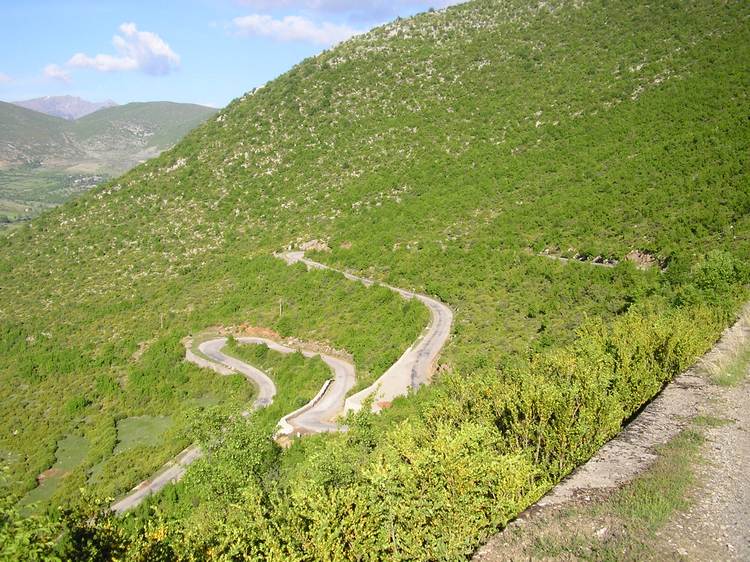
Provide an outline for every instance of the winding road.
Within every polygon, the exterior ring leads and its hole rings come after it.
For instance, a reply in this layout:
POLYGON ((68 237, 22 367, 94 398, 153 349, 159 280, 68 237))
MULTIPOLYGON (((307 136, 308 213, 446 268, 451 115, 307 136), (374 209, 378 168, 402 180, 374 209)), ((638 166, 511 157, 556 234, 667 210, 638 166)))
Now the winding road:
MULTIPOLYGON (((364 401, 374 395, 372 410, 377 411, 389 405, 395 397, 406 395, 410 391, 430 382, 436 360, 449 337, 453 319, 453 314, 450 308, 441 302, 428 296, 388 285, 382 285, 399 294, 406 299, 416 298, 430 310, 431 316, 430 322, 421 336, 388 370, 369 387, 348 398, 345 403, 344 413, 361 409, 364 401)), ((330 270, 344 275, 347 279, 360 282, 369 287, 376 283, 372 280, 339 270, 305 258, 303 252, 288 252, 276 255, 290 264, 302 263, 309 268, 330 270)))
MULTIPOLYGON (((240 360, 221 352, 227 342, 227 338, 223 337, 203 342, 198 346, 199 351, 210 360, 229 369, 232 372, 240 373, 257 386, 258 390, 258 394, 253 405, 255 410, 265 407, 271 404, 277 392, 274 382, 262 371, 240 360)), ((260 341, 252 343, 262 343, 260 341)), ((239 339, 240 342, 246 343, 239 339)))
MULTIPOLYGON (((334 377, 328 381, 315 398, 306 405, 281 419, 279 434, 309 434, 336 431, 340 427, 332 421, 342 412, 346 396, 356 382, 356 374, 354 365, 343 359, 301 347, 291 347, 266 338, 254 337, 238 337, 237 341, 243 344, 256 344, 268 346, 271 350, 284 354, 299 352, 308 358, 319 356, 330 367, 334 377)), ((234 362, 242 363, 235 359, 230 358, 234 362)))
MULTIPOLYGON (((276 437, 311 434, 336 431, 341 428, 334 420, 350 411, 359 411, 367 399, 372 399, 372 411, 376 412, 389 405, 392 400, 430 382, 437 357, 450 336, 453 314, 446 305, 428 296, 388 285, 383 285, 406 299, 416 298, 430 309, 431 320, 421 335, 387 371, 370 386, 346 399, 346 395, 356 383, 355 367, 346 360, 300 347, 291 347, 269 339, 257 337, 241 337, 236 339, 242 344, 264 344, 274 351, 287 354, 299 351, 308 358, 317 355, 331 368, 334 377, 325 383, 316 397, 303 407, 285 416, 280 420, 276 437)), ((271 405, 276 394, 276 387, 273 381, 262 371, 222 352, 228 338, 221 337, 202 342, 198 347, 200 355, 191 350, 192 340, 185 340, 186 360, 204 368, 208 368, 223 376, 240 373, 258 387, 258 394, 253 406, 255 410, 271 405)), ((117 513, 123 513, 137 506, 148 496, 181 479, 191 464, 203 456, 203 452, 198 445, 192 445, 168 462, 156 475, 138 485, 125 497, 114 504, 111 509, 117 513)), ((302 263, 309 269, 324 269, 340 273, 348 279, 372 286, 375 281, 329 267, 304 257, 304 252, 288 252, 274 255, 290 264, 302 263)))

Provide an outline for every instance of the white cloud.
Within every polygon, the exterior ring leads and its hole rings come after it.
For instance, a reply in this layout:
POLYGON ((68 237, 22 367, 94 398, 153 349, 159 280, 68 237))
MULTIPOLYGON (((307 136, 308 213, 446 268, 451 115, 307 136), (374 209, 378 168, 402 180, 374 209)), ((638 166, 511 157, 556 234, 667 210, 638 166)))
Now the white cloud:
POLYGON ((345 40, 361 32, 349 26, 327 22, 317 23, 300 16, 286 16, 281 19, 276 19, 268 15, 254 14, 249 16, 238 17, 233 20, 234 27, 242 34, 269 37, 282 41, 306 41, 329 46, 345 40))
POLYGON ((1 72, 0 73, 0 84, 8 84, 12 82, 13 80, 10 76, 1 72))
POLYGON ((134 23, 124 23, 118 28, 122 35, 114 35, 112 42, 117 52, 117 55, 103 54, 98 54, 93 57, 83 53, 77 53, 67 62, 67 66, 75 68, 92 68, 101 72, 122 71, 133 71, 138 70, 151 75, 166 75, 180 65, 180 58, 163 39, 153 32, 139 31, 134 23))
POLYGON ((56 64, 49 64, 43 68, 43 72, 44 76, 48 78, 61 81, 67 83, 71 81, 70 73, 58 65, 56 64))

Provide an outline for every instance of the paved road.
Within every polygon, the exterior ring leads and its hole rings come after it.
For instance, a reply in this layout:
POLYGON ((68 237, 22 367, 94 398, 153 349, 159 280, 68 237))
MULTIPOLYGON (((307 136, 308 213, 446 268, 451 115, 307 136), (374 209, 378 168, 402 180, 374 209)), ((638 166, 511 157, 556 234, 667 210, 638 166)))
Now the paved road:
MULTIPOLYGON (((332 420, 342 412, 346 395, 356 382, 354 366, 347 361, 320 353, 322 359, 332 370, 334 377, 314 399, 304 407, 286 416, 283 420, 288 428, 287 434, 306 434, 336 431, 340 427, 332 420)), ((258 394, 252 408, 256 410, 272 404, 277 391, 275 384, 265 373, 254 367, 222 352, 228 338, 216 338, 200 344, 198 348, 207 359, 193 353, 187 348, 186 358, 201 367, 210 368, 222 375, 241 373, 258 387, 258 394)), ((125 497, 112 506, 112 510, 119 514, 136 507, 148 496, 181 479, 191 464, 203 456, 203 452, 198 445, 193 445, 182 452, 152 477, 140 483, 125 497)), ((274 351, 287 354, 299 351, 308 358, 319 354, 307 349, 296 349, 265 338, 251 337, 239 337, 238 342, 245 344, 264 344, 274 351)))
MULTIPOLYGON (((431 315, 431 321, 419 339, 371 386, 348 398, 345 403, 345 412, 360 410, 365 399, 374 395, 372 410, 377 411, 389 405, 393 399, 430 382, 436 360, 449 337, 453 318, 453 314, 449 307, 437 300, 425 295, 387 285, 383 285, 407 299, 416 298, 429 308, 431 315)), ((346 272, 338 270, 305 258, 303 252, 288 252, 276 255, 289 264, 302 263, 309 268, 326 269, 340 273, 348 279, 360 282, 368 286, 374 285, 375 281, 346 272)))
POLYGON ((224 354, 221 351, 227 343, 227 338, 218 338, 201 343, 198 347, 199 351, 209 359, 245 376, 248 380, 256 385, 258 389, 258 394, 254 403, 254 409, 259 409, 267 406, 271 404, 277 392, 275 384, 264 372, 233 357, 224 354))
POLYGON ((269 339, 257 337, 239 337, 238 342, 245 344, 265 344, 272 350, 285 354, 293 353, 298 351, 308 358, 319 355, 324 362, 331 368, 333 378, 330 383, 325 386, 325 391, 320 393, 304 407, 284 417, 284 421, 290 425, 293 433, 303 434, 336 431, 340 427, 332 421, 342 413, 346 395, 356 383, 355 367, 349 362, 342 359, 308 349, 304 347, 297 348, 284 345, 269 339))
POLYGON ((185 473, 188 466, 203 456, 203 453, 199 446, 193 445, 186 449, 173 459, 151 478, 142 482, 125 497, 119 501, 112 505, 111 509, 119 515, 137 506, 148 496, 161 490, 170 483, 180 480, 185 473))
MULTIPOLYGON (((345 412, 361 410, 364 399, 374 395, 372 410, 377 411, 390 404, 393 399, 430 382, 436 359, 449 337, 453 316, 452 311, 444 304, 428 296, 383 284, 407 299, 416 298, 427 306, 431 314, 431 321, 419 339, 372 385, 347 399, 346 395, 355 384, 356 379, 354 366, 345 360, 324 354, 319 354, 332 371, 333 379, 327 382, 316 397, 305 406, 283 418, 280 424, 280 434, 308 434, 335 431, 340 428, 333 420, 345 412)), ((199 350, 207 359, 195 354, 186 345, 186 359, 201 367, 209 368, 222 375, 241 373, 258 387, 258 395, 254 404, 254 410, 270 405, 276 393, 275 384, 267 375, 258 369, 222 352, 228 338, 217 338, 199 344, 199 350)), ((156 475, 140 484, 127 496, 112 506, 113 512, 122 513, 140 504, 148 495, 158 492, 168 484, 180 480, 189 466, 203 455, 202 449, 195 445, 186 449, 161 469, 156 475)), ((348 279, 372 286, 374 281, 329 267, 305 258, 303 252, 290 252, 276 255, 290 264, 301 262, 309 268, 326 269, 340 273, 348 279)), ((244 344, 266 344, 270 349, 283 353, 301 352, 308 358, 319 353, 304 348, 296 349, 265 338, 244 337, 237 340, 244 344)))
MULTIPOLYGON (((186 359, 202 367, 211 369, 222 375, 230 375, 236 373, 242 374, 258 387, 258 394, 252 408, 256 410, 270 405, 276 393, 276 387, 272 380, 263 372, 232 357, 225 355, 221 351, 227 342, 227 338, 217 338, 200 344, 199 349, 209 360, 203 358, 195 354, 186 345, 186 359)), ((137 506, 148 496, 161 490, 169 484, 179 481, 184 475, 190 465, 203 456, 203 452, 198 445, 192 445, 183 451, 176 457, 170 461, 152 477, 142 482, 137 486, 126 496, 111 506, 111 510, 119 514, 123 513, 137 506)))

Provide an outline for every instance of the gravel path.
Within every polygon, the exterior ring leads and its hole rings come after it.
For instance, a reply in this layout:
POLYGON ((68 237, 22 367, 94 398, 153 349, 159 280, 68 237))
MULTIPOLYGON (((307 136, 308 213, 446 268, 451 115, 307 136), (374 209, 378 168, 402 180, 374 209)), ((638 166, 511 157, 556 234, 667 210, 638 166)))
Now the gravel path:
POLYGON ((734 388, 716 388, 704 413, 718 419, 727 420, 729 424, 707 429, 702 455, 706 462, 699 466, 697 475, 702 485, 693 493, 693 505, 686 511, 675 516, 660 534, 668 550, 691 560, 750 560, 750 407, 750 373, 744 383, 734 388))

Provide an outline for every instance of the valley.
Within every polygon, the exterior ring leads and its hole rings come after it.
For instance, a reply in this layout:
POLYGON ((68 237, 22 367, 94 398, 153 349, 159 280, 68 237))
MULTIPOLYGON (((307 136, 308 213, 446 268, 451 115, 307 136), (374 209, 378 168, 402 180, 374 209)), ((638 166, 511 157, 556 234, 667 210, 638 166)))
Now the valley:
POLYGON ((669 384, 713 347, 750 298, 750 210, 748 101, 749 9, 742 1, 667 4, 474 0, 387 23, 306 59, 260 89, 249 90, 158 155, 8 232, 0 240, 0 452, 6 466, 3 509, 12 525, 0 527, 8 546, 21 544, 35 555, 87 560, 464 560, 606 445, 669 384), (34 518, 22 518, 17 503, 29 493, 40 495, 34 518), (343 360, 354 369, 337 384, 326 357, 343 360), (126 515, 110 508, 144 481, 126 515), (333 388, 335 409, 347 411, 333 421, 324 397, 333 388), (290 424, 292 439, 277 441, 281 419, 290 424), (158 439, 145 439, 145 427, 158 428, 158 439), (291 417, 302 408, 313 420, 291 417), (318 397, 321 408, 303 409, 318 397))
POLYGON ((196 105, 161 102, 135 103, 104 108, 72 120, 45 114, 11 104, 0 102, 0 228, 17 225, 84 192, 108 178, 114 177, 169 148, 190 130, 208 118, 216 110, 196 105))
MULTIPOLYGON (((416 390, 431 379, 438 356, 450 333, 452 313, 448 307, 424 295, 418 295, 402 289, 386 287, 406 299, 419 299, 433 312, 433 318, 423 334, 381 377, 364 390, 346 398, 356 382, 355 367, 347 360, 320 353, 320 357, 330 368, 335 377, 327 380, 313 399, 303 407, 287 414, 280 420, 274 438, 281 444, 291 444, 290 439, 306 435, 343 430, 336 420, 351 411, 360 411, 364 404, 372 404, 368 409, 375 412, 389 406, 392 400, 416 390)), ((252 406, 254 411, 271 405, 277 392, 274 382, 267 374, 235 357, 239 350, 236 344, 264 346, 275 352, 284 354, 299 353, 309 358, 319 354, 302 346, 295 349, 266 338, 233 336, 233 355, 226 355, 222 351, 227 344, 227 337, 204 340, 196 347, 198 354, 194 353, 192 338, 186 344, 186 360, 225 376, 234 373, 243 374, 258 391, 252 406)), ((141 483, 127 496, 113 505, 113 512, 122 513, 139 505, 148 495, 161 491, 166 485, 179 481, 184 475, 189 465, 203 455, 199 448, 194 446, 182 452, 154 477, 141 483)), ((331 269, 321 264, 304 258, 304 251, 277 255, 289 265, 300 262, 310 268, 331 269)), ((373 286, 374 281, 338 271, 350 280, 373 286)), ((243 416, 248 416, 250 412, 243 412, 243 416)))

